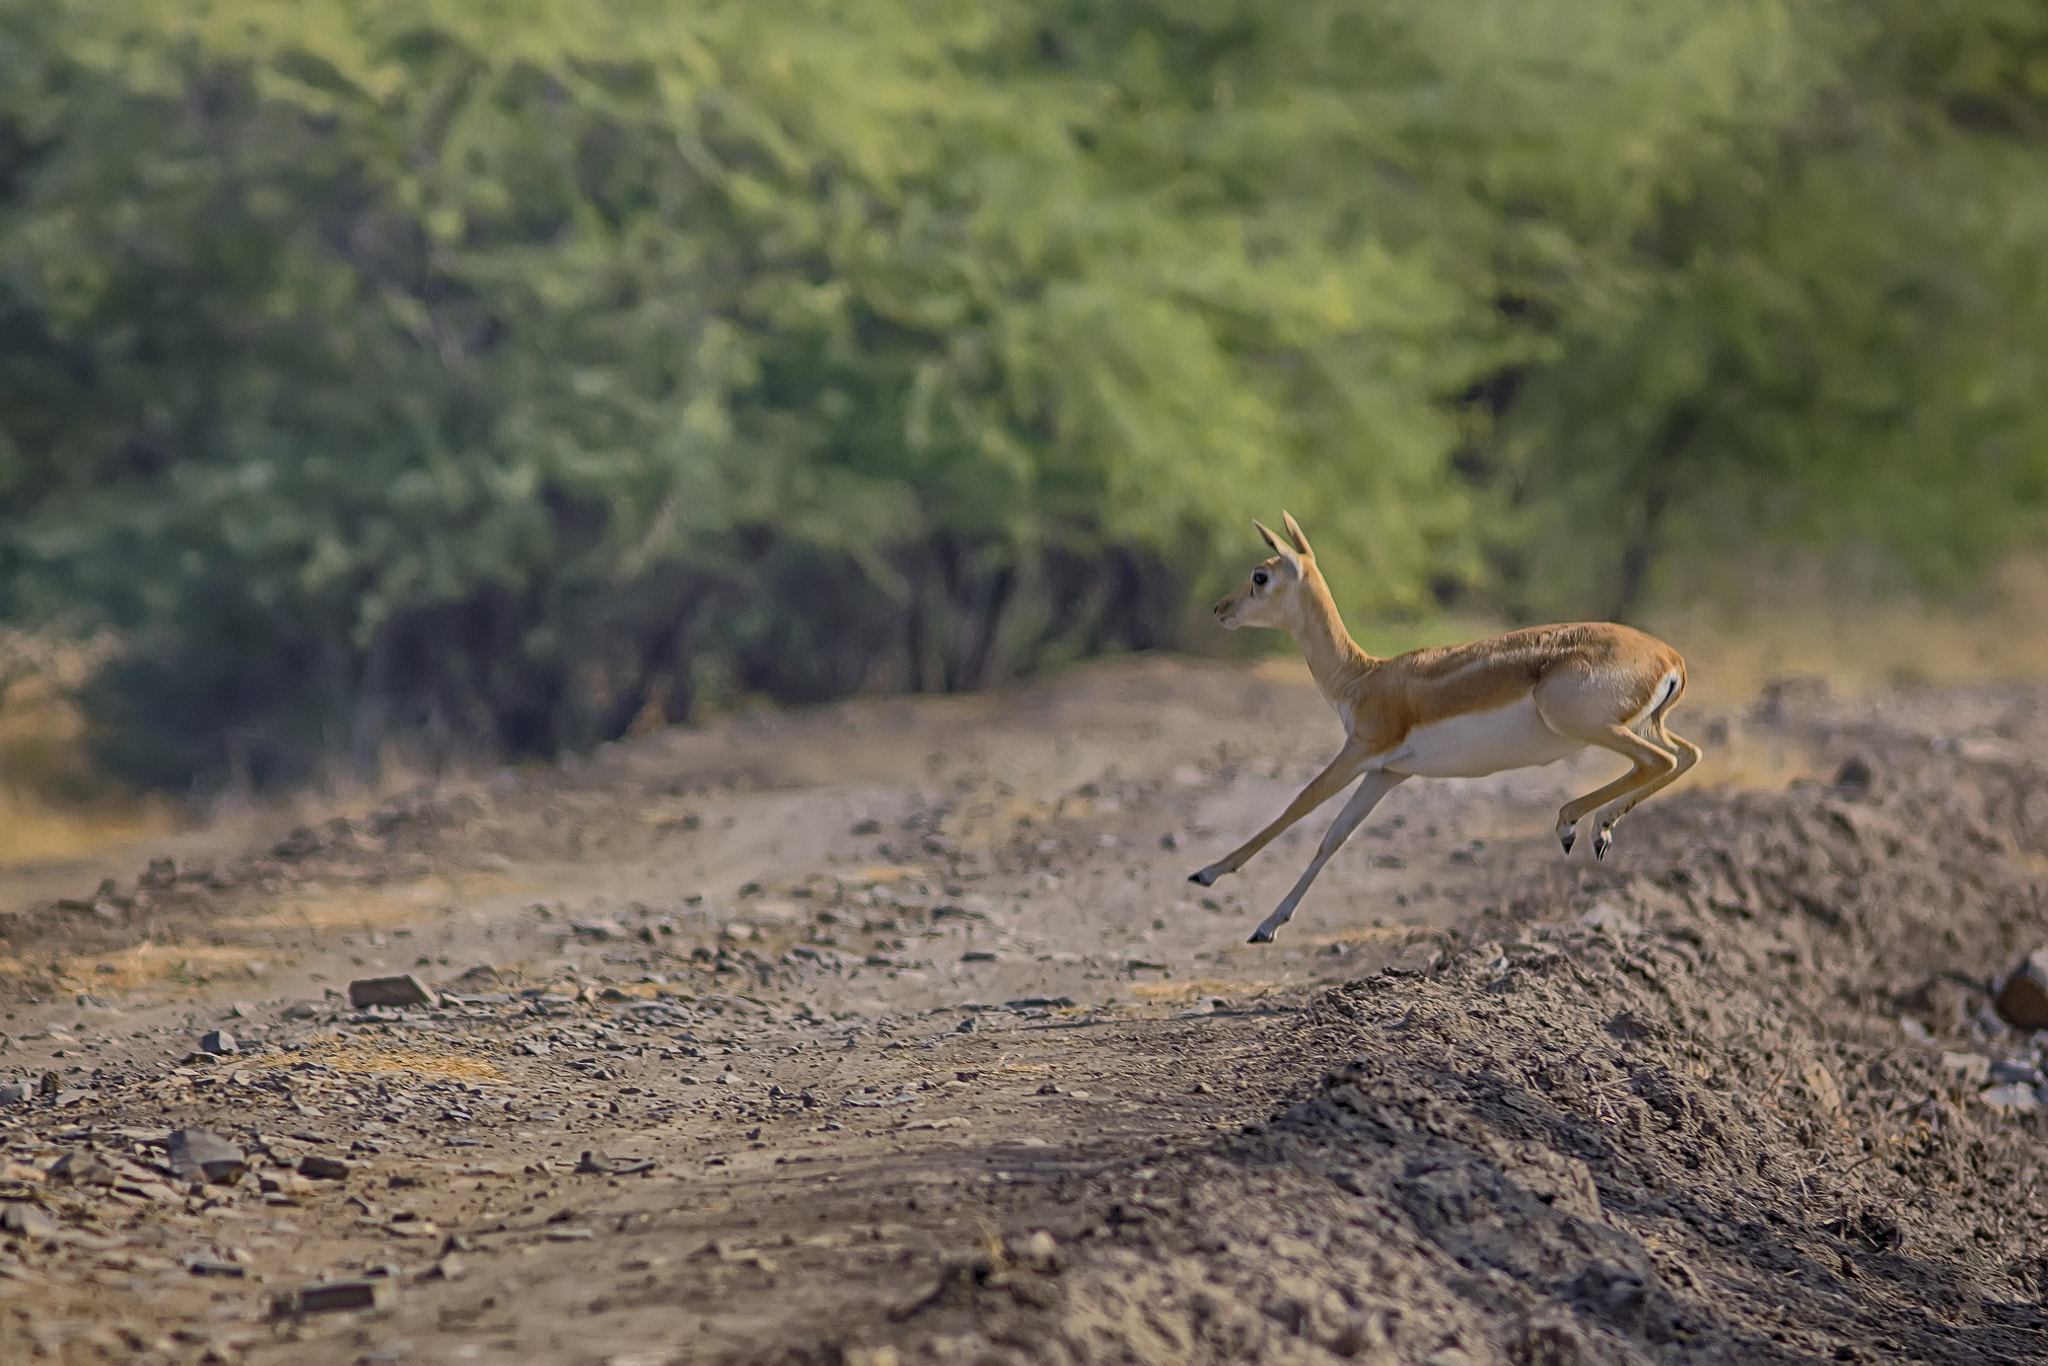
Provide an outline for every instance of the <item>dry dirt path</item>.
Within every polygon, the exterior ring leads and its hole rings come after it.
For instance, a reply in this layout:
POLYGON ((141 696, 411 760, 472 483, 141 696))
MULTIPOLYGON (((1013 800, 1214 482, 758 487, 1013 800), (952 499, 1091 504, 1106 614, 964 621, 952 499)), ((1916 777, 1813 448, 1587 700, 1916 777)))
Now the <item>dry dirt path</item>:
POLYGON ((1989 1085, 2031 1086, 2032 1044, 1979 1021, 1982 978, 2048 934, 2038 870, 2048 849, 2048 745, 2028 694, 1917 697, 1860 710, 1789 698, 1707 723, 1721 770, 1870 772, 1869 783, 1675 792, 1625 824, 1608 865, 1561 859, 1548 833, 1557 803, 1607 776, 1598 759, 1483 781, 1405 785, 1334 863, 1275 946, 1241 942, 1306 862, 1317 819, 1215 890, 1183 879, 1269 818, 1335 747, 1336 725, 1296 670, 1149 661, 1101 666, 996 696, 855 704, 644 738, 576 763, 441 787, 250 850, 190 835, 167 856, 73 869, 75 905, 51 905, 49 869, 0 886, 7 964, 0 1075, 37 1093, 0 1111, 0 1360, 329 1362, 1188 1361, 2018 1360, 2045 1357, 2038 1117, 1985 1104, 1989 1085), (195 1126, 233 1141, 250 1170, 231 1186, 176 1180, 167 1140, 195 1126), (441 993, 433 1007, 351 1009, 348 980, 411 971, 441 993), (371 1308, 279 1314, 306 1285, 341 1281, 371 1308), (233 1054, 197 1053, 212 1030, 235 1035, 233 1054))

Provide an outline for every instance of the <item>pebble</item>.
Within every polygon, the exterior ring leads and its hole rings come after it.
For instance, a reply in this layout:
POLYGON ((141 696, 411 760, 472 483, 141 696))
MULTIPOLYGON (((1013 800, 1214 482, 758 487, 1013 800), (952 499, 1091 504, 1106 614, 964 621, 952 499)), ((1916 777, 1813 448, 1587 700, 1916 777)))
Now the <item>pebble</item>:
POLYGON ((273 1301, 273 1315, 283 1317, 361 1309, 382 1309, 390 1307, 396 1299, 396 1284, 389 1279, 381 1277, 329 1282, 317 1282, 278 1295, 273 1301))
POLYGON ((2019 1111, 2041 1110, 2043 1106, 2035 1086, 2022 1084, 2005 1084, 1991 1087, 1980 1093, 1980 1101, 1995 1109, 2019 1111))
POLYGON ((2033 1030, 2048 1028, 2048 946, 2035 951, 2013 969, 1994 997, 1993 1008, 2001 1019, 2018 1029, 2033 1030))
POLYGON ((350 1174, 351 1168, 347 1162, 337 1159, 309 1153, 301 1159, 296 1170, 302 1176, 323 1180, 343 1180, 350 1174))
POLYGON ((358 1010, 376 1006, 391 1007, 430 1006, 437 1000, 432 990, 411 973, 390 977, 356 979, 348 985, 348 998, 351 1006, 358 1010))
POLYGON ((246 1159, 242 1150, 218 1134, 203 1129, 181 1129, 172 1133, 168 1140, 168 1163, 182 1179, 228 1185, 234 1184, 246 1171, 246 1159))
POLYGON ((0 1208, 0 1230, 31 1239, 54 1239, 58 1234, 59 1226, 51 1216, 37 1206, 23 1203, 9 1203, 0 1208))
POLYGON ((225 1055, 238 1053, 238 1045, 234 1036, 226 1030, 213 1030, 201 1036, 198 1046, 200 1052, 213 1055, 225 1055))
POLYGON ((13 1106, 26 1104, 35 1097, 35 1087, 30 1083, 23 1080, 0 1085, 0 1105, 13 1106))

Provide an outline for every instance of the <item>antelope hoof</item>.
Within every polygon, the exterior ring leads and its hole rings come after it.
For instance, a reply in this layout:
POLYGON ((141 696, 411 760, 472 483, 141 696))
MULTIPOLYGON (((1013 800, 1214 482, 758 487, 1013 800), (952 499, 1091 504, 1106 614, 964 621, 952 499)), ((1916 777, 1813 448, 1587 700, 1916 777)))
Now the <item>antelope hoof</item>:
POLYGON ((1596 833, 1592 847, 1596 858, 1603 859, 1613 842, 1611 826, 1603 826, 1596 833))
POLYGON ((1261 923, 1250 935, 1247 942, 1253 944, 1260 944, 1273 942, 1274 930, 1261 923))
POLYGON ((1199 886, 1208 887, 1212 886, 1222 874, 1226 870, 1217 865, 1210 865, 1189 876, 1188 881, 1199 886))
POLYGON ((1558 831, 1564 855, 1569 856, 1575 844, 1576 834, 1575 826, 1565 826, 1558 831))

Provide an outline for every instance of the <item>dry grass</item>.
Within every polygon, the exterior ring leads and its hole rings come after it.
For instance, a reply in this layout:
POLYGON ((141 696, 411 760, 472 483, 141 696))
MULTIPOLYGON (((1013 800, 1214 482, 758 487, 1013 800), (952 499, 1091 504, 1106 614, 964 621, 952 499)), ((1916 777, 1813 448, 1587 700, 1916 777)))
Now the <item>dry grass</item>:
MULTIPOLYGON (((1687 708, 1730 712, 1751 703, 1768 683, 1790 679, 1819 679, 1838 695, 1864 696, 1906 686, 2048 681, 2048 561, 2017 561, 2008 565, 1974 603, 1941 603, 1906 595, 1873 596, 1821 580, 1821 586, 1802 592, 1781 582, 1769 596, 1759 590, 1739 606, 1723 600, 1654 612, 1650 626, 1687 655, 1690 672, 1687 708)), ((1788 573, 1785 578, 1795 586, 1801 576, 1788 573)))
MULTIPOLYGON (((72 957, 53 964, 59 984, 68 992, 125 992, 163 980, 198 986, 225 977, 256 981, 266 977, 274 954, 255 948, 184 944, 154 944, 147 941, 121 951, 72 957)), ((32 965, 20 959, 0 955, 0 978, 29 976, 36 972, 32 965)))
POLYGON ((104 848, 165 833, 172 826, 168 807, 160 801, 136 801, 110 789, 92 770, 86 753, 84 720, 71 698, 105 654, 106 643, 55 644, 14 631, 0 631, 0 868, 75 858, 104 848))
POLYGON ((276 900, 258 916, 215 919, 214 927, 223 931, 276 929, 282 927, 319 931, 336 930, 369 932, 380 928, 417 922, 424 910, 446 909, 508 892, 515 884, 502 876, 481 873, 454 878, 430 876, 409 884, 369 889, 345 888, 329 892, 313 885, 276 900))

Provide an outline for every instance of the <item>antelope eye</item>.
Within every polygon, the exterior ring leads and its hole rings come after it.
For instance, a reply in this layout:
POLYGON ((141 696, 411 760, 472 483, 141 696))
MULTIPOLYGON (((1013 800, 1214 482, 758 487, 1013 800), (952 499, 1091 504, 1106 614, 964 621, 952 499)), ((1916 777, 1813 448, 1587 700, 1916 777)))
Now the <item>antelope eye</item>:
POLYGON ((1269 580, 1269 576, 1265 571, 1261 570, 1253 573, 1251 577, 1255 586, 1265 586, 1269 580))

